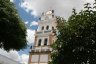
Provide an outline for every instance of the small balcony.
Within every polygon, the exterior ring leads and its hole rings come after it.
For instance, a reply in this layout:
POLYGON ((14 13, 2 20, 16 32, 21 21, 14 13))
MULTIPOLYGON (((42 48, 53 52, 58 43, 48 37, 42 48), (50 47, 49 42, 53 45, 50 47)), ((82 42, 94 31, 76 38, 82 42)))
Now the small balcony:
POLYGON ((51 52, 52 50, 53 49, 49 46, 39 46, 41 47, 36 46, 34 47, 30 50, 30 52, 35 53, 40 53, 43 52, 41 53, 51 52))
POLYGON ((52 33, 52 30, 43 30, 41 31, 37 31, 36 34, 48 34, 52 33))
POLYGON ((44 33, 49 33, 53 31, 51 30, 48 30, 44 31, 44 33))
POLYGON ((42 31, 38 31, 38 32, 35 33, 37 34, 42 34, 43 32, 42 31))

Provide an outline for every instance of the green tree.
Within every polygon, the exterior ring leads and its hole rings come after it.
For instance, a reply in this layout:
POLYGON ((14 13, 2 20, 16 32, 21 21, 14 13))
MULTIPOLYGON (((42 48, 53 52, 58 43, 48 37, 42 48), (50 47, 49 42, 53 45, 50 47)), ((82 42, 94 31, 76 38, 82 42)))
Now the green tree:
POLYGON ((96 64, 96 5, 95 7, 96 3, 95 1, 93 9, 90 5, 90 3, 85 4, 84 6, 84 10, 80 11, 82 12, 76 13, 75 9, 73 9, 73 15, 69 18, 67 22, 64 26, 65 27, 58 27, 61 29, 59 29, 56 42, 53 45, 53 51, 51 57, 52 57, 52 61, 49 63, 54 64, 96 64))
POLYGON ((27 46, 26 39, 26 28, 24 24, 21 20, 16 10, 14 5, 12 5, 14 4, 9 1, 11 0, 0 0, 0 48, 3 48, 8 51, 12 49, 15 50, 19 50, 25 48, 27 46))

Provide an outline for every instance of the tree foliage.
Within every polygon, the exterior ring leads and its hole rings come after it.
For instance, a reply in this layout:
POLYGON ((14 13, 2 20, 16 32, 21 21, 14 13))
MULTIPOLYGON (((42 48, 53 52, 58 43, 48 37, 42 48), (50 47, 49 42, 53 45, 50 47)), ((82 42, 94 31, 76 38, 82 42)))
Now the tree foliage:
POLYGON ((95 7, 96 3, 96 1, 93 6, 92 8, 90 5, 90 3, 85 4, 84 6, 84 10, 80 11, 82 12, 77 13, 75 9, 73 9, 73 13, 66 23, 62 23, 65 25, 63 27, 59 27, 59 29, 56 42, 53 45, 53 51, 51 55, 52 61, 51 60, 50 64, 96 64, 96 5, 95 7))
POLYGON ((8 51, 12 49, 19 50, 25 48, 27 44, 26 41, 26 28, 24 24, 21 20, 16 10, 14 5, 12 5, 14 4, 9 1, 11 0, 0 0, 0 48, 3 48, 8 51))

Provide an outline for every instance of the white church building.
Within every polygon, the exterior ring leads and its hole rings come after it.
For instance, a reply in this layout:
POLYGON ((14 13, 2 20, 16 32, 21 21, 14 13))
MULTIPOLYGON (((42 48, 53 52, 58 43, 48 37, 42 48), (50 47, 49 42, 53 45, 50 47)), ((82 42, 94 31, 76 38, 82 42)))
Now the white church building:
POLYGON ((35 35, 35 39, 34 46, 30 49, 29 58, 29 64, 48 64, 48 63, 51 59, 50 55, 52 50, 51 46, 49 45, 53 45, 52 44, 56 39, 55 31, 56 29, 57 24, 56 21, 56 16, 54 16, 54 10, 49 10, 49 11, 42 13, 42 14, 38 22, 38 29, 36 31, 35 35))

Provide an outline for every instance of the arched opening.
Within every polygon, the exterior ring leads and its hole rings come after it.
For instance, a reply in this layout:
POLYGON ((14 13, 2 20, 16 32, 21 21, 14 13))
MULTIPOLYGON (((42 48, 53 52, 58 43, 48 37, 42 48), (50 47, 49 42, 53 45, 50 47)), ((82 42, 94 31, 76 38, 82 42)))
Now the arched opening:
POLYGON ((39 39, 38 44, 38 46, 41 46, 41 41, 43 40, 39 39))
POLYGON ((42 26, 42 30, 44 30, 44 26, 42 26))
POLYGON ((50 29, 49 28, 49 26, 46 26, 46 30, 50 29))
POLYGON ((47 45, 47 42, 48 40, 49 39, 45 38, 44 43, 44 45, 47 45))
POLYGON ((52 25, 52 30, 54 30, 54 27, 52 25))

